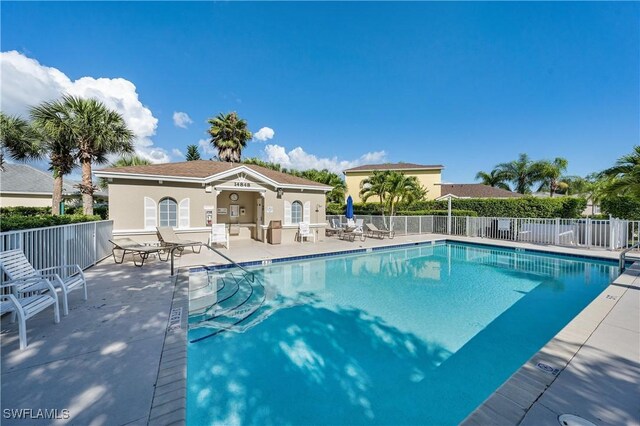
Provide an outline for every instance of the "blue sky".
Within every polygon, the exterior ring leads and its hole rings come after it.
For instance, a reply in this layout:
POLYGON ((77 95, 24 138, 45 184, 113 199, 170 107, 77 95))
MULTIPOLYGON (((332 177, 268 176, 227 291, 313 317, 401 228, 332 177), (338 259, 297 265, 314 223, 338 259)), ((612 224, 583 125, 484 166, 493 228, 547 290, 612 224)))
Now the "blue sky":
POLYGON ((537 159, 564 156, 570 161, 568 173, 582 175, 605 168, 640 141, 640 5, 636 3, 430 3, 193 2, 69 3, 1 2, 2 110, 11 113, 24 113, 30 104, 63 92, 101 97, 120 110, 139 136, 138 151, 161 160, 179 160, 187 145, 206 140, 207 118, 222 112, 237 111, 255 132, 264 127, 274 130, 273 138, 251 142, 243 155, 283 161, 288 167, 327 166, 335 169, 370 161, 398 161, 445 165, 444 181, 471 182, 478 170, 489 170, 497 163, 514 159, 523 151, 537 159), (185 112, 193 122, 177 127, 173 119, 174 112, 185 112))

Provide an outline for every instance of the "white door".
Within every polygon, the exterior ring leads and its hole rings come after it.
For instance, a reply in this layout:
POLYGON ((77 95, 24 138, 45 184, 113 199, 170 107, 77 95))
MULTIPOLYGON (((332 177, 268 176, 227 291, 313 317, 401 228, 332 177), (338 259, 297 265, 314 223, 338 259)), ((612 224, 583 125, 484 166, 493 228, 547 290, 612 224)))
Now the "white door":
POLYGON ((263 232, 262 227, 264 219, 263 214, 264 216, 263 205, 263 198, 258 196, 257 200, 256 211, 256 239, 262 242, 263 232))

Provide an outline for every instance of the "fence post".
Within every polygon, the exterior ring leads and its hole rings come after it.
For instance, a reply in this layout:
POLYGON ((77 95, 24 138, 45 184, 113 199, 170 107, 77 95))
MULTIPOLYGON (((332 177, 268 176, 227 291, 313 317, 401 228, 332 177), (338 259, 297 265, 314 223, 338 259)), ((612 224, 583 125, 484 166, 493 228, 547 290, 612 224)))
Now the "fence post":
POLYGON ((591 248, 592 241, 592 222, 590 218, 586 219, 585 240, 585 245, 587 248, 591 248))
POLYGON ((404 217, 405 225, 405 235, 408 235, 408 216, 406 216, 404 217))
POLYGON ((559 245, 560 241, 560 220, 561 219, 557 218, 555 220, 555 230, 554 243, 557 247, 559 245))
POLYGON ((97 250, 97 222, 93 222, 93 254, 92 265, 96 265, 98 255, 97 250))
POLYGON ((468 216, 466 216, 466 233, 467 237, 470 237, 471 235, 470 222, 470 217, 468 216))
POLYGON ((611 250, 615 250, 615 244, 614 240, 615 236, 615 226, 616 220, 612 217, 610 217, 609 224, 609 249, 611 250))

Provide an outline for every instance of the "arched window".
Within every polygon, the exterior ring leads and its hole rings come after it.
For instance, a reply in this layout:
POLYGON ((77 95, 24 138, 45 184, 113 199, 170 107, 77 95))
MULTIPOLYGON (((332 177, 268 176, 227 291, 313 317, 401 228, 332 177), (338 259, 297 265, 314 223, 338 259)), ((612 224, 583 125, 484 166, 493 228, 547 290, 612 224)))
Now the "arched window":
POLYGON ((303 221, 303 206, 301 202, 299 201, 294 201, 291 206, 291 222, 292 224, 296 224, 303 221))
POLYGON ((167 197, 160 200, 159 205, 159 226, 164 226, 177 227, 178 223, 178 212, 177 204, 176 200, 167 197))

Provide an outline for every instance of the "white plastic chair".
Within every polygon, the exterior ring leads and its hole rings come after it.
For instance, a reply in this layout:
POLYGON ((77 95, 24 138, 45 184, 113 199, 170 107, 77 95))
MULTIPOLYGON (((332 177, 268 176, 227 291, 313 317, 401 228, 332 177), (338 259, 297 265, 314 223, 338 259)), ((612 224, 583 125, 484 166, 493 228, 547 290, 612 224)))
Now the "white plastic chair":
POLYGON ((62 292, 63 312, 64 316, 68 315, 68 294, 75 290, 84 289, 84 300, 88 299, 86 280, 82 270, 77 264, 73 265, 66 265, 58 266, 37 270, 32 266, 21 249, 0 252, 0 269, 8 276, 10 280, 17 280, 27 278, 46 278, 58 290, 62 292))
POLYGON ((53 285, 46 278, 38 277, 27 278, 7 281, 0 286, 0 290, 11 289, 12 293, 8 294, 0 295, 0 315, 11 312, 12 316, 11 321, 15 321, 16 315, 19 321, 18 326, 20 350, 24 350, 27 346, 27 334, 26 321, 48 307, 54 304, 54 323, 60 323, 58 299, 56 291, 53 285), (27 296, 23 296, 26 292, 27 296))
POLYGON ((211 224, 211 234, 209 240, 210 244, 219 244, 224 246, 229 250, 230 242, 229 233, 227 229, 226 224, 223 223, 219 224, 211 224))
POLYGON ((299 224, 298 237, 299 241, 302 242, 304 238, 305 239, 313 238, 314 243, 316 242, 315 235, 311 230, 310 228, 310 224, 306 222, 300 222, 299 224))

